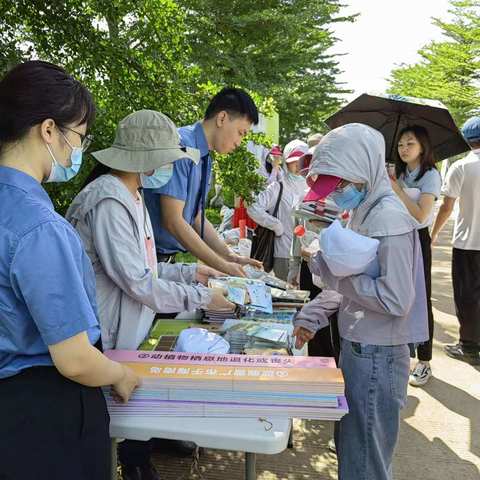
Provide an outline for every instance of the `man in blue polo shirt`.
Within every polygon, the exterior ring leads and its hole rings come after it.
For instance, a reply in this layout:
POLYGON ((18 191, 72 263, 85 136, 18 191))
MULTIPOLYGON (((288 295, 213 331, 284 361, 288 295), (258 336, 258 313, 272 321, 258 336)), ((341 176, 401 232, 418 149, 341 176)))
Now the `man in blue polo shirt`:
POLYGON ((149 211, 153 227, 159 261, 165 261, 179 252, 188 251, 207 265, 229 275, 236 276, 245 276, 241 265, 250 264, 260 267, 260 263, 255 260, 234 254, 220 238, 212 225, 205 217, 205 203, 210 186, 212 163, 210 150, 224 155, 236 149, 253 124, 258 124, 258 111, 251 97, 243 90, 236 88, 224 88, 213 97, 206 111, 204 119, 192 125, 179 128, 182 146, 197 148, 200 152, 201 160, 197 165, 191 159, 182 159, 174 162, 174 172, 169 182, 160 189, 146 189, 144 193, 147 207, 149 211))

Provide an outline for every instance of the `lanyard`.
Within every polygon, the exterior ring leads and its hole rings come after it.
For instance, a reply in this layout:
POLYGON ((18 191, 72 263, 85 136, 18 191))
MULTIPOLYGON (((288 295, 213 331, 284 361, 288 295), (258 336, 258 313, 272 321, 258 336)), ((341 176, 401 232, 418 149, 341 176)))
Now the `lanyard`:
MULTIPOLYGON (((206 194, 207 184, 208 166, 208 162, 209 154, 201 158, 202 164, 202 171, 200 187, 201 193, 200 198, 201 206, 200 204, 201 212, 201 235, 200 235, 203 240, 204 236, 205 218, 206 194)), ((198 206, 197 208, 197 214, 198 212, 198 206)))

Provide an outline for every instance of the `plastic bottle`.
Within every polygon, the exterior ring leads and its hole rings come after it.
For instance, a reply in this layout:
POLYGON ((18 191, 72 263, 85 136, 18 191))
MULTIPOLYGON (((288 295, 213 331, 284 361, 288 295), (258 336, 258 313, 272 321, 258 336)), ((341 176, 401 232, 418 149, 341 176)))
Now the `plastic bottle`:
POLYGON ((246 238, 242 238, 239 240, 238 247, 238 254, 242 256, 250 258, 251 252, 252 242, 250 239, 246 238))
POLYGON ((309 252, 313 253, 317 252, 320 248, 318 236, 316 233, 305 229, 304 225, 297 225, 294 230, 294 234, 300 241, 305 250, 309 251, 309 252))
POLYGON ((242 219, 243 220, 239 220, 239 231, 240 239, 242 239, 246 238, 246 220, 242 219))

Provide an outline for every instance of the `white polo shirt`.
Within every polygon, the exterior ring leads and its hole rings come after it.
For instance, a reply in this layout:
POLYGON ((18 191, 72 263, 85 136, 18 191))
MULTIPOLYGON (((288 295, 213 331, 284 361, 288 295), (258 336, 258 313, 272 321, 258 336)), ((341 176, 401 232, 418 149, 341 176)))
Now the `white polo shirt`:
POLYGON ((443 195, 453 198, 459 198, 458 212, 456 217, 453 238, 453 247, 464 250, 480 250, 480 148, 469 153, 465 158, 454 163, 448 170, 442 190, 443 195))

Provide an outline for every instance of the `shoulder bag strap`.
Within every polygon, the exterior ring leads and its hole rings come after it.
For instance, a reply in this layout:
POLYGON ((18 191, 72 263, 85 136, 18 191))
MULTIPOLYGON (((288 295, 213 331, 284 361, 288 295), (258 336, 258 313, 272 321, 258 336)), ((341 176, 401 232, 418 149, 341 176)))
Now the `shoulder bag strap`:
POLYGON ((279 182, 280 188, 278 196, 274 210, 272 214, 273 217, 277 217, 279 207, 282 196, 283 190, 283 182, 279 182))

